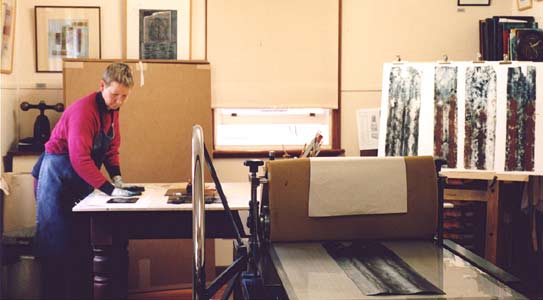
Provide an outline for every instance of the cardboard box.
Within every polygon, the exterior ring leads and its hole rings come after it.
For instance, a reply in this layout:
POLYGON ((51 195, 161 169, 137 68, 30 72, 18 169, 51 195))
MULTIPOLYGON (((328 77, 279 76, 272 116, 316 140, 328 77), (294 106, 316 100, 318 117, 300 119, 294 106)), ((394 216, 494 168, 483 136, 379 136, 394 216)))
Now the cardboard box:
MULTIPOLYGON (((192 284, 192 240, 186 239, 163 239, 161 240, 130 240, 128 249, 129 253, 128 289, 132 292, 186 288, 191 288, 192 284)), ((206 271, 207 281, 211 281, 215 276, 215 266, 214 239, 207 239, 205 248, 206 258, 206 271)))
POLYGON ((4 173, 3 177, 9 188, 9 195, 4 195, 4 208, 3 212, 4 221, 3 232, 4 236, 8 232, 36 226, 36 202, 34 194, 34 179, 30 173, 4 173))

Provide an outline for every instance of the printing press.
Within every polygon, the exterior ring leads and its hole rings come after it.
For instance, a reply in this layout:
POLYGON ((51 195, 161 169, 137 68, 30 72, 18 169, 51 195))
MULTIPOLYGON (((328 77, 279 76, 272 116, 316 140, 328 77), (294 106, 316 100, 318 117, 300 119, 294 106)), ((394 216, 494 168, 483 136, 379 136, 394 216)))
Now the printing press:
POLYGON ((229 209, 216 173, 203 143, 203 132, 197 124, 193 129, 193 155, 192 159, 193 179, 193 299, 210 299, 224 285, 222 299, 228 299, 233 293, 234 299, 296 299, 300 300, 329 299, 527 299, 512 288, 519 284, 518 279, 471 252, 450 241, 442 239, 443 179, 438 176, 442 162, 428 157, 361 158, 355 157, 269 160, 265 166, 263 161, 247 161, 251 191, 250 209, 247 223, 250 233, 245 235, 242 228, 235 222, 229 209), (205 160, 208 165, 219 194, 236 233, 234 262, 210 284, 206 284, 204 247, 205 233, 203 177, 205 160), (259 167, 265 168, 264 176, 258 176, 259 167))

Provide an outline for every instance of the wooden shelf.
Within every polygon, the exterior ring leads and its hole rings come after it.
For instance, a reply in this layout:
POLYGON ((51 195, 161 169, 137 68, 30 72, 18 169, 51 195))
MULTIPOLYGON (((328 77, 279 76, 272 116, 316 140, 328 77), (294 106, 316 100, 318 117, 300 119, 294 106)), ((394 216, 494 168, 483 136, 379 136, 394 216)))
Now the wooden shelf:
MULTIPOLYGON (((275 151, 275 157, 280 157, 286 152, 282 150, 214 150, 213 153, 213 158, 262 158, 269 157, 270 151, 275 151)), ((337 156, 344 154, 345 150, 343 149, 322 149, 318 156, 326 157, 337 156)), ((291 156, 299 156, 302 150, 300 149, 285 150, 291 156)))

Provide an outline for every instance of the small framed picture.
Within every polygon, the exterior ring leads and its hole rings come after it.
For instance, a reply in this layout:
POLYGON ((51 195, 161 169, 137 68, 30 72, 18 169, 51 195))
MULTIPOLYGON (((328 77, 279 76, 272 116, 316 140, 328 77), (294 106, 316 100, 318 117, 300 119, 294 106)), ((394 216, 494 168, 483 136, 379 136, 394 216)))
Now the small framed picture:
POLYGON ((490 4, 490 0, 458 0, 458 6, 489 6, 490 4))
POLYGON ((35 6, 36 72, 62 72, 62 58, 101 58, 100 17, 100 7, 55 6, 35 6))
POLYGON ((13 56, 15 25, 15 18, 16 0, 2 0, 2 10, 0 22, 1 34, 0 50, 1 64, 0 72, 5 74, 9 74, 12 72, 13 60, 13 56))
POLYGON ((519 11, 520 11, 528 9, 532 7, 532 0, 517 0, 517 7, 519 11))

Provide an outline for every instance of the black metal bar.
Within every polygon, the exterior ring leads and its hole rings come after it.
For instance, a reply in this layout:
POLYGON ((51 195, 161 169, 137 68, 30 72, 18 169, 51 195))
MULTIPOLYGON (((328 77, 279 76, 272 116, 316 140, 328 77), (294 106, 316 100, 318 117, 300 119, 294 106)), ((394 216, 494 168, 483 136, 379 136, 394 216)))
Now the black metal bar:
POLYGON ((249 204, 249 215, 248 219, 247 224, 250 230, 249 245, 249 256, 248 267, 247 272, 255 276, 257 275, 257 268, 256 264, 258 260, 258 239, 259 211, 259 205, 257 197, 257 189, 260 184, 260 180, 257 175, 258 170, 260 166, 264 165, 264 162, 260 160, 245 160, 244 165, 249 167, 249 176, 251 184, 251 198, 249 204))
POLYGON ((248 256, 242 256, 237 259, 225 270, 217 277, 213 281, 206 290, 206 295, 210 296, 214 295, 223 285, 234 277, 239 275, 244 268, 248 256))
POLYGON ((455 254, 461 257, 465 260, 487 273, 493 277, 509 286, 513 285, 517 285, 521 282, 518 278, 481 257, 456 243, 450 240, 446 239, 443 242, 443 246, 455 254))
POLYGON ((239 279, 241 275, 240 274, 242 273, 239 273, 229 281, 227 287, 224 291, 222 295, 221 300, 225 300, 229 299, 233 292, 236 284, 240 284, 239 279))
POLYGON ((229 218, 234 228, 236 243, 241 246, 242 242, 240 232, 230 209, 225 195, 223 191, 222 186, 219 180, 215 169, 205 143, 204 144, 204 151, 205 159, 209 168, 212 177, 216 188, 219 195, 225 211, 229 218))
POLYGON ((4 274, 3 273, 4 268, 3 267, 4 263, 3 244, 3 218, 4 214, 3 210, 4 204, 3 206, 4 198, 4 194, 3 190, 0 189, 0 266, 3 266, 0 270, 0 279, 3 279, 4 274))
POLYGON ((446 164, 446 161, 442 159, 435 159, 435 164, 437 176, 438 198, 438 216, 437 241, 438 245, 442 245, 443 243, 444 209, 444 185, 445 177, 440 176, 439 172, 441 171, 442 166, 446 164))
POLYGON ((444 178, 438 175, 438 220, 437 237, 437 241, 439 245, 442 245, 443 241, 444 221, 444 178))
POLYGON ((242 238, 247 238, 249 235, 246 234, 244 229, 243 226, 243 222, 242 222, 238 212, 236 212, 232 214, 235 222, 242 238))

